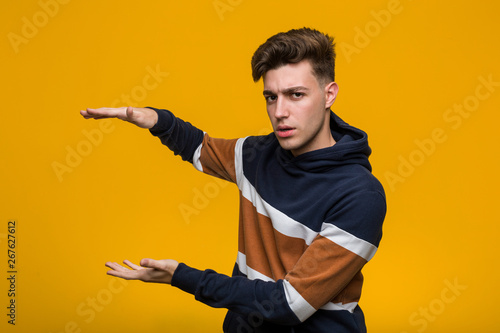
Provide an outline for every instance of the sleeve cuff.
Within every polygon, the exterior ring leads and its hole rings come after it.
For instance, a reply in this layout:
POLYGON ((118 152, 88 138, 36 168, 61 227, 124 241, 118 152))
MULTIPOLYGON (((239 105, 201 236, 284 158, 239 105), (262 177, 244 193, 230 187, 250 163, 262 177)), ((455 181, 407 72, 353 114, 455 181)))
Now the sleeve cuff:
POLYGON ((174 116, 170 111, 151 107, 146 107, 153 110, 157 113, 158 117, 158 121, 157 122, 153 127, 149 129, 152 135, 157 136, 161 134, 167 134, 172 131, 174 123, 174 116))
POLYGON ((179 263, 179 264, 172 277, 171 285, 180 289, 186 292, 195 295, 196 291, 198 285, 203 273, 204 272, 190 267, 183 263, 179 263))

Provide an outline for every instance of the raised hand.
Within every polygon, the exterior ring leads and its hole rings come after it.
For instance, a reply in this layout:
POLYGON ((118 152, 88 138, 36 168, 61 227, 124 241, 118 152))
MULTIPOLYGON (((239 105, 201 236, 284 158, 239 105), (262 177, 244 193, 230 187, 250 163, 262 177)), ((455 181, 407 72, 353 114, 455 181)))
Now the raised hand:
POLYGON ((148 129, 153 127, 158 120, 158 115, 154 110, 147 108, 135 108, 128 106, 130 107, 110 108, 104 108, 92 109, 88 108, 85 110, 81 110, 80 113, 84 118, 89 119, 94 119, 117 118, 129 122, 138 126, 139 127, 148 129))

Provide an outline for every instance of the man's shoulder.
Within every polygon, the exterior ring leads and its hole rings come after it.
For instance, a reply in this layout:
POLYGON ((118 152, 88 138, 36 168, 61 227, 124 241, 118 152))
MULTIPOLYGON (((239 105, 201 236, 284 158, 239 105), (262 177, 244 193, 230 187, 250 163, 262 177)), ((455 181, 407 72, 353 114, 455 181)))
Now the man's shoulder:
POLYGON ((263 153, 269 151, 274 151, 279 144, 274 134, 275 133, 271 133, 267 135, 253 136, 249 136, 243 139, 242 149, 242 153, 245 159, 251 158, 252 159, 257 156, 259 156, 263 153))
POLYGON ((245 142, 245 147, 266 146, 278 142, 275 135, 271 131, 271 133, 265 135, 261 135, 249 136, 244 138, 245 142))
POLYGON ((337 175, 337 185, 351 190, 349 192, 357 193, 364 192, 378 192, 385 196, 383 187, 381 183, 375 175, 369 170, 365 167, 359 164, 350 164, 341 166, 337 169, 332 169, 330 172, 337 175))

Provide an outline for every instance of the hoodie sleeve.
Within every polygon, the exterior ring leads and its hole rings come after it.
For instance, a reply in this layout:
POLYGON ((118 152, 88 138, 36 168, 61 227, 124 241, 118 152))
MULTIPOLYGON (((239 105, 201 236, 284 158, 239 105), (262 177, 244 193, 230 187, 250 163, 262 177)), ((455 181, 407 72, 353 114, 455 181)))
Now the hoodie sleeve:
POLYGON ((180 155, 183 160, 193 163, 193 155, 202 142, 204 133, 189 123, 175 117, 170 111, 148 107, 158 113, 158 121, 150 130, 151 134, 158 137, 163 144, 173 151, 175 155, 180 155))
POLYGON ((203 271, 192 268, 181 262, 173 276, 172 285, 186 292, 194 295, 196 300, 213 307, 218 308, 226 308, 242 315, 255 315, 265 320, 284 325, 295 325, 301 322, 290 308, 287 302, 283 286, 283 280, 279 280, 274 282, 259 280, 251 280, 243 276, 236 276, 230 277, 208 269, 203 271))
POLYGON ((171 111, 149 107, 157 112, 158 116, 158 120, 154 127, 149 130, 151 134, 158 137, 163 144, 173 151, 175 155, 180 155, 183 160, 192 163, 196 169, 203 172, 232 182, 236 181, 234 161, 234 150, 237 140, 217 139, 211 137, 188 122, 174 116, 171 111))

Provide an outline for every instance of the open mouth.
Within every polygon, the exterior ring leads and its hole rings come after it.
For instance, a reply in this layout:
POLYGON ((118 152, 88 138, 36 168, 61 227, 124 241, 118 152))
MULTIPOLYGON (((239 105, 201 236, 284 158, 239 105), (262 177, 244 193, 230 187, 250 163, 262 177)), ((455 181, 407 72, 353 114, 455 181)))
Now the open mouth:
POLYGON ((294 133, 295 129, 289 126, 283 125, 282 126, 278 126, 277 131, 277 135, 282 138, 290 137, 294 133))

